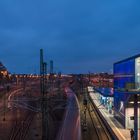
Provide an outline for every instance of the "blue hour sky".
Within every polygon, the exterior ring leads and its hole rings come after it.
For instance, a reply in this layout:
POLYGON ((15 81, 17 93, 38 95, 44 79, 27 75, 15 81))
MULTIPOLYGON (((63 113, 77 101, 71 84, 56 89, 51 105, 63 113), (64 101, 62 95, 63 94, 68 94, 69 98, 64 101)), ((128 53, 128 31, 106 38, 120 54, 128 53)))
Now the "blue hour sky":
POLYGON ((140 53, 140 0, 119 0, 115 1, 109 0, 1 0, 0 3, 0 59, 6 66, 11 73, 31 73, 39 71, 39 49, 44 48, 45 57, 45 61, 54 60, 55 67, 55 71, 61 71, 65 73, 85 73, 89 71, 94 72, 110 72, 112 69, 113 63, 130 56, 140 53))

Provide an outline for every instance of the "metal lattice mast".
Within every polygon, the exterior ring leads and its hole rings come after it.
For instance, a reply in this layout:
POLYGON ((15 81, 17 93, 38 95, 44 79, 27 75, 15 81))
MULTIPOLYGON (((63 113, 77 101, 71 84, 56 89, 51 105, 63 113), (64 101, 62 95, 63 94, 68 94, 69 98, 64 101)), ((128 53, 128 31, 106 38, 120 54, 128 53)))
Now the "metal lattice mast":
POLYGON ((45 96, 45 78, 47 70, 46 63, 44 63, 43 56, 43 51, 41 48, 40 53, 40 85, 42 100, 41 104, 42 114, 42 140, 46 140, 50 139, 48 137, 48 118, 47 103, 47 98, 45 96))
POLYGON ((53 61, 51 59, 50 64, 50 74, 53 74, 53 61))
POLYGON ((53 61, 51 59, 50 64, 50 91, 53 91, 53 61))

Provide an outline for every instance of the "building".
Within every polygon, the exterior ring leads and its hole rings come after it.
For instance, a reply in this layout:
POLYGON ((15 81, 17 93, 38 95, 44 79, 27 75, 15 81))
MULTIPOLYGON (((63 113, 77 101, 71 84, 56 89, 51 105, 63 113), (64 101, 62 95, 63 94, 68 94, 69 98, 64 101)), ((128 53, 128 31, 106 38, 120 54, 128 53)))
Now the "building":
POLYGON ((4 75, 2 76, 7 76, 8 74, 8 72, 5 66, 0 62, 0 74, 4 75))
POLYGON ((100 87, 109 88, 113 88, 113 74, 103 73, 95 73, 97 74, 93 73, 94 74, 90 73, 90 80, 95 87, 100 87))
MULTIPOLYGON (((133 128, 134 128, 134 96, 137 95, 138 99, 138 106, 140 110, 140 54, 135 56, 134 56, 118 62, 114 64, 114 114, 116 119, 120 121, 121 125, 122 123, 124 127, 128 129, 133 128)), ((139 122, 140 114, 137 117, 139 122)), ((140 123, 138 123, 139 125, 139 129, 140 127, 140 123)))

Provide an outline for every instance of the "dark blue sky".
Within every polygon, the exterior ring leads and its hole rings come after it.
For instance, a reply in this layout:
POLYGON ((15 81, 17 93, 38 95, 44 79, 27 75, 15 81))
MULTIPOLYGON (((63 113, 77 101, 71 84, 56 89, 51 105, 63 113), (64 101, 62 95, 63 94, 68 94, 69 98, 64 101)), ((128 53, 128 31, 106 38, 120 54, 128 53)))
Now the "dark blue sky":
POLYGON ((67 73, 94 72, 104 72, 102 71, 110 72, 112 68, 113 63, 124 58, 140 53, 140 0, 119 0, 115 1, 109 0, 1 0, 0 3, 0 59, 7 67, 11 72, 22 73, 30 73, 39 71, 38 64, 39 66, 39 49, 43 48, 46 56, 45 58, 48 62, 51 58, 54 60, 56 71, 62 70, 60 71, 67 73))

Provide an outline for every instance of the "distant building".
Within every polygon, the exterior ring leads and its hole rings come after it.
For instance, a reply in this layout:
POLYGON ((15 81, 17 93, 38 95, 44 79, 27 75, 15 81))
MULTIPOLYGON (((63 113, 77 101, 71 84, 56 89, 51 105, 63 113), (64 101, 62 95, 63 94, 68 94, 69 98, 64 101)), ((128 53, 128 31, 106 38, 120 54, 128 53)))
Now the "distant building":
POLYGON ((2 74, 4 76, 8 75, 8 72, 6 68, 2 63, 1 61, 0 64, 0 74, 2 74))
MULTIPOLYGON (((135 55, 137 56, 134 56, 118 62, 114 64, 114 112, 115 118, 116 118, 122 123, 124 127, 129 129, 134 127, 134 94, 136 94, 140 95, 140 55, 135 55)), ((138 96, 139 104, 139 108, 140 106, 140 96, 138 96)), ((140 117, 140 113, 138 117, 139 119, 140 117)), ((139 129, 140 127, 140 122, 139 124, 139 129)))
POLYGON ((108 87, 113 88, 113 74, 103 73, 99 73, 93 74, 95 73, 91 74, 90 75, 90 79, 96 88, 97 87, 108 87))

